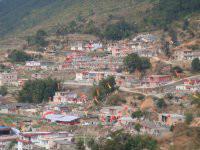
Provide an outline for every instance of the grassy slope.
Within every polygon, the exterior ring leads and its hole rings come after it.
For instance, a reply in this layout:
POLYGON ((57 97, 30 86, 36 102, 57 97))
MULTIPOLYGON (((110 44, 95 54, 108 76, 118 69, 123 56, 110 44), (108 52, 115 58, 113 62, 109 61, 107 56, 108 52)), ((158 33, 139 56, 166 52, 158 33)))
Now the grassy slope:
MULTIPOLYGON (((101 29, 103 25, 108 23, 114 21, 120 17, 125 17, 126 21, 133 23, 137 23, 140 28, 142 25, 142 29, 148 29, 148 22, 144 23, 144 18, 149 15, 151 16, 152 12, 156 8, 152 8, 158 3, 159 0, 3 0, 0 4, 0 37, 4 35, 26 35, 32 33, 40 28, 55 30, 60 25, 66 24, 71 21, 75 19, 79 14, 86 20, 93 19, 101 29), (94 10, 94 15, 89 15, 90 10, 94 10), (114 16, 112 20, 108 20, 110 15, 114 16)), ((153 21, 159 18, 161 14, 165 13, 174 5, 170 5, 167 7, 162 6, 167 10, 159 10, 159 14, 157 11, 151 18, 153 21)), ((198 19, 200 14, 194 14, 198 19)), ((163 20, 163 15, 161 15, 161 20, 163 20)), ((157 30, 157 26, 155 29, 157 30)), ((189 17, 194 18, 196 17, 189 17)))
POLYGON ((142 14, 147 8, 151 7, 151 3, 147 1, 138 3, 131 0, 125 0, 121 1, 117 0, 55 0, 23 0, 5 0, 8 2, 0 4, 0 35, 11 33, 19 33, 23 32, 25 33, 34 31, 39 28, 50 28, 55 27, 60 24, 65 24, 74 19, 80 12, 82 16, 87 19, 91 18, 97 22, 97 24, 102 24, 108 22, 108 16, 112 14, 112 15, 117 16, 124 16, 128 21, 135 22, 140 22, 142 14), (92 16, 89 16, 89 10, 93 9, 96 14, 92 16), (9 5, 9 7, 5 7, 9 5))

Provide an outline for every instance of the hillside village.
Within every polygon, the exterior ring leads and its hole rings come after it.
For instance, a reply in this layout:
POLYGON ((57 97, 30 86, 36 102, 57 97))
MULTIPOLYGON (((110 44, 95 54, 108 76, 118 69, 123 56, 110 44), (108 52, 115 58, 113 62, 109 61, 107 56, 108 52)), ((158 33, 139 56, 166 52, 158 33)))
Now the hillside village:
MULTIPOLYGON (((116 131, 122 129, 131 134, 147 134, 159 139, 165 138, 172 134, 172 127, 185 122, 188 114, 193 114, 193 120, 190 124, 191 127, 199 126, 198 110, 192 102, 191 97, 199 99, 200 85, 200 77, 198 73, 190 73, 192 61, 196 58, 200 59, 200 54, 198 50, 182 49, 182 45, 172 48, 172 53, 170 57, 165 56, 159 36, 148 33, 140 33, 132 38, 113 42, 106 42, 96 39, 83 40, 83 38, 59 37, 53 36, 48 38, 48 44, 43 51, 34 51, 35 46, 23 45, 23 51, 28 55, 33 56, 33 59, 24 61, 24 63, 14 63, 9 61, 12 51, 4 51, 5 60, 1 64, 5 69, 1 71, 0 85, 8 87, 8 94, 1 97, 1 104, 0 108, 2 125, 10 127, 1 127, 1 133, 14 132, 9 130, 18 129, 19 135, 7 136, 3 145, 6 146, 9 141, 17 140, 17 149, 23 149, 25 148, 34 149, 35 146, 47 149, 62 146, 74 145, 70 139, 74 139, 77 135, 94 136, 104 136, 111 131, 116 131), (56 79, 60 81, 57 85, 57 89, 53 96, 41 104, 29 104, 27 99, 23 102, 17 102, 15 93, 23 88, 28 81, 43 80, 49 78, 56 79), (151 68, 144 72, 136 69, 132 74, 124 69, 124 59, 128 56, 134 54, 140 58, 146 57, 151 62, 151 68), (116 88, 103 100, 99 98, 101 92, 98 86, 105 79, 110 77, 114 77, 114 83, 105 83, 108 89, 116 88), (89 128, 96 131, 84 133, 89 128), (77 129, 68 130, 74 125, 77 129), (96 96, 92 95, 91 91, 95 92, 96 96), (135 127, 139 125, 139 130, 135 127), (9 100, 12 96, 12 102, 9 100), (26 119, 22 117, 20 116, 26 116, 26 119)), ((188 43, 188 47, 199 43, 198 39, 196 42, 188 43)))
MULTIPOLYGON (((29 36, 13 37, 0 42, 0 149, 35 150, 45 149, 72 150, 116 150, 120 149, 129 150, 135 149, 160 150, 200 150, 200 109, 200 32, 200 23, 198 19, 196 21, 187 19, 184 23, 180 22, 176 22, 166 29, 136 32, 124 29, 129 35, 119 39, 110 39, 92 34, 74 33, 60 34, 48 31, 43 28, 41 28, 29 36), (179 29, 178 26, 184 26, 179 29)), ((117 29, 114 33, 114 37, 121 34, 121 30, 117 29)), ((123 20, 121 25, 128 26, 123 20)))

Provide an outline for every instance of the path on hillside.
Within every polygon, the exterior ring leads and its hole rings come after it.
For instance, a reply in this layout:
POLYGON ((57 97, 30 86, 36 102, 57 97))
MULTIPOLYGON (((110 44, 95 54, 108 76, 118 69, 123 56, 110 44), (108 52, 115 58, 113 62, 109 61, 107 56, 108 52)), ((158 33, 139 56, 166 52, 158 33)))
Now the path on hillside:
MULTIPOLYGON (((120 87, 119 90, 125 92, 134 93, 141 94, 147 96, 155 96, 160 98, 164 96, 164 95, 169 92, 151 93, 147 93, 140 91, 137 90, 143 90, 146 88, 144 87, 139 87, 134 89, 132 88, 120 87)), ((184 80, 189 79, 199 78, 200 80, 200 75, 196 75, 192 76, 180 79, 179 80, 170 82, 164 85, 159 86, 155 87, 152 88, 154 89, 158 88, 162 88, 171 89, 172 91, 175 90, 171 87, 174 87, 178 85, 183 83, 184 80)), ((81 86, 93 86, 93 83, 86 82, 74 81, 68 81, 64 82, 64 85, 81 86)))

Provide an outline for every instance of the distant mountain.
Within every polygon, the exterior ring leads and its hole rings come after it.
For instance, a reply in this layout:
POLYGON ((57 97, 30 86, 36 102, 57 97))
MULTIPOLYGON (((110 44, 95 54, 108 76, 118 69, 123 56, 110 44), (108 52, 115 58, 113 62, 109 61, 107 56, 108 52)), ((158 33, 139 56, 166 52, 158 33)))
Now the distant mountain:
POLYGON ((74 20, 83 19, 83 25, 89 20, 93 20, 98 27, 102 27, 106 25, 122 18, 125 18, 125 20, 133 24, 137 24, 140 30, 156 29, 165 26, 166 24, 170 24, 173 20, 182 19, 186 16, 198 15, 200 10, 200 0, 1 0, 0 9, 0 36, 7 35, 11 35, 15 33, 22 34, 28 34, 33 32, 40 28, 49 29, 47 30, 54 31, 61 26, 65 25, 74 20))

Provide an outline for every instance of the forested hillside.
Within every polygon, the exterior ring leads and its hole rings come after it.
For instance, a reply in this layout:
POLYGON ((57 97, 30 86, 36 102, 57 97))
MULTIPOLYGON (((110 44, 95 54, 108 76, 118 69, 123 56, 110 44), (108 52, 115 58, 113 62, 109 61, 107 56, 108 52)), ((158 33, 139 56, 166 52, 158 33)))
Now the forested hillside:
MULTIPOLYGON (((2 0, 0 3, 0 36, 16 33, 20 34, 25 33, 31 33, 36 30, 41 28, 56 32, 58 30, 65 28, 71 23, 76 23, 71 25, 77 26, 83 30, 79 31, 80 32, 92 29, 87 29, 88 22, 93 22, 96 30, 96 28, 104 28, 108 25, 114 23, 117 21, 125 19, 130 25, 134 26, 134 31, 137 26, 137 31, 143 31, 161 28, 165 27, 175 20, 181 20, 187 17, 198 15, 200 10, 200 0, 2 0)), ((69 31, 72 32, 76 32, 76 28, 75 31, 69 31)))

